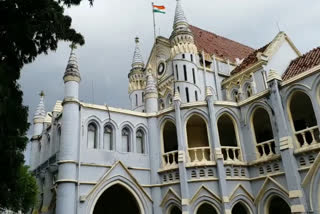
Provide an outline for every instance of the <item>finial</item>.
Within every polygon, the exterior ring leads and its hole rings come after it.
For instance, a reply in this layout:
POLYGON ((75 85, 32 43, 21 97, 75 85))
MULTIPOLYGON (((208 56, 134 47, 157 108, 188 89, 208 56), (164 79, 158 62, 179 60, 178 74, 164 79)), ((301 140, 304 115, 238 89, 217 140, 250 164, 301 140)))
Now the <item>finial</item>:
POLYGON ((40 97, 40 101, 37 107, 36 111, 34 115, 34 118, 44 118, 45 116, 45 112, 44 99, 44 95, 45 97, 44 91, 42 91, 39 93, 40 97))
POLYGON ((181 103, 180 92, 179 94, 178 90, 176 90, 174 95, 174 99, 172 100, 176 101, 180 101, 181 103))
POLYGON ((72 43, 68 46, 70 47, 72 51, 77 48, 76 44, 74 43, 72 43))
POLYGON ((73 43, 69 46, 71 49, 70 55, 67 66, 65 71, 64 78, 65 81, 69 81, 70 79, 66 78, 68 75, 69 77, 71 76, 76 78, 71 78, 74 80, 78 82, 80 82, 81 79, 80 76, 78 65, 76 54, 75 55, 74 50, 76 49, 76 45, 77 44, 73 43))
POLYGON ((177 0, 176 10, 175 11, 174 24, 173 29, 178 28, 177 26, 181 24, 184 25, 188 25, 187 20, 185 16, 184 12, 181 5, 181 1, 179 0, 177 0))
POLYGON ((152 73, 148 70, 146 75, 147 79, 145 92, 146 94, 151 93, 157 93, 157 89, 156 84, 153 77, 152 73))
POLYGON ((40 97, 44 97, 45 95, 44 91, 42 89, 41 92, 39 94, 40 97))
POLYGON ((135 37, 135 42, 136 44, 133 57, 132 63, 132 67, 133 69, 136 68, 140 68, 140 69, 144 67, 144 63, 141 52, 139 42, 139 37, 135 37))
POLYGON ((275 79, 281 81, 282 81, 282 77, 280 75, 276 70, 272 69, 271 68, 267 77, 267 82, 271 81, 275 79))

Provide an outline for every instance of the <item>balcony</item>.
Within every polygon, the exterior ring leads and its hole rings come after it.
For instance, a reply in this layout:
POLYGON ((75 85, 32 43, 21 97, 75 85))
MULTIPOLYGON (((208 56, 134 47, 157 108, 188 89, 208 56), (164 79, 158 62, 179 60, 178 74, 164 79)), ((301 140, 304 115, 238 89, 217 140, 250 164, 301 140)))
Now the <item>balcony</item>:
POLYGON ((258 156, 257 159, 262 161, 270 159, 275 155, 276 155, 275 148, 275 143, 274 139, 273 139, 259 143, 256 145, 257 153, 258 156))
POLYGON ((163 169, 168 170, 166 169, 170 169, 177 168, 178 166, 178 152, 177 150, 175 151, 171 151, 163 154, 162 157, 162 163, 163 169))
POLYGON ((301 152, 311 150, 320 147, 319 130, 318 126, 315 126, 308 128, 295 132, 296 144, 297 148, 296 152, 301 152))
POLYGON ((188 166, 189 166, 208 165, 213 164, 211 156, 211 151, 210 147, 197 147, 193 148, 188 148, 188 158, 189 158, 188 162, 188 166))
POLYGON ((226 164, 242 164, 243 159, 242 159, 240 147, 226 146, 221 146, 222 153, 223 155, 225 165, 226 164))

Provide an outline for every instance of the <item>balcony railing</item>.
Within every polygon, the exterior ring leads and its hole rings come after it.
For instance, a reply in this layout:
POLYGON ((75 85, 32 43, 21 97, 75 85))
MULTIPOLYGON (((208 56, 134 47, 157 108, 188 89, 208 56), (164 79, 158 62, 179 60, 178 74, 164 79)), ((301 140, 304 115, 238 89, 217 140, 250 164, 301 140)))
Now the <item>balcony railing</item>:
POLYGON ((211 160, 211 152, 210 147, 195 147, 193 148, 188 148, 189 162, 189 163, 197 165, 208 164, 211 160))
POLYGON ((273 139, 263 142, 257 144, 256 146, 258 153, 258 159, 267 159, 271 157, 276 154, 275 149, 275 143, 274 139, 273 139))
POLYGON ((174 168, 178 167, 178 151, 169 151, 171 152, 164 153, 162 157, 163 164, 163 168, 167 169, 168 168, 174 168))
POLYGON ((222 153, 224 158, 224 162, 227 163, 235 164, 236 163, 241 163, 242 161, 242 159, 240 147, 225 146, 221 146, 222 153))
POLYGON ((296 139, 298 148, 301 149, 309 148, 311 146, 315 145, 320 144, 319 135, 319 131, 318 126, 313 126, 315 127, 306 128, 306 129, 295 132, 296 139))

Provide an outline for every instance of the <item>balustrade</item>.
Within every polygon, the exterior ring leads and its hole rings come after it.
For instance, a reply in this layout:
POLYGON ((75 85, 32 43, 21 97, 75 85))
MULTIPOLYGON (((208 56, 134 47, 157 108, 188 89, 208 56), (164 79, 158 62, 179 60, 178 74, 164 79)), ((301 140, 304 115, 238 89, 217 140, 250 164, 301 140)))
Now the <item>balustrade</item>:
POLYGON ((258 156, 260 157, 258 157, 259 159, 264 158, 268 158, 276 154, 275 149, 275 143, 274 139, 273 139, 263 142, 257 144, 256 147, 258 151, 258 156))
POLYGON ((295 134, 298 146, 298 148, 307 148, 310 146, 315 145, 320 143, 319 136, 319 131, 318 126, 314 126, 314 127, 307 128, 303 130, 297 131, 295 134))
POLYGON ((224 158, 224 162, 227 163, 237 163, 242 162, 242 160, 241 151, 239 147, 225 146, 221 146, 222 153, 224 158))
POLYGON ((196 147, 192 148, 188 148, 189 160, 190 163, 200 164, 204 164, 210 161, 211 161, 211 152, 210 147, 196 147))
POLYGON ((171 152, 164 153, 162 156, 163 164, 163 168, 173 168, 178 167, 178 151, 169 151, 171 152))

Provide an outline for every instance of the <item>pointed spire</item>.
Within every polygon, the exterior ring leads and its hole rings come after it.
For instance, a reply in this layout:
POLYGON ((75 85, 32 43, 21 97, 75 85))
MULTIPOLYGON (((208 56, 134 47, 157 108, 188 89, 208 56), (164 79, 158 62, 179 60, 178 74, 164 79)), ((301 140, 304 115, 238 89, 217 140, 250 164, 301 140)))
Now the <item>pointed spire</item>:
POLYGON ((132 66, 133 69, 138 68, 142 68, 144 67, 144 63, 141 52, 139 42, 139 38, 137 37, 135 38, 135 42, 136 44, 135 49, 133 57, 132 66))
POLYGON ((71 50, 70 55, 67 66, 65 72, 64 77, 69 76, 75 76, 80 78, 80 75, 78 65, 77 58, 74 52, 75 48, 76 50, 76 46, 73 42, 70 46, 71 50))
POLYGON ((152 72, 147 72, 147 79, 145 92, 146 94, 153 93, 157 93, 157 89, 155 81, 151 73, 152 72))
POLYGON ((188 23, 186 18, 181 4, 181 0, 177 0, 176 8, 175 12, 174 23, 173 28, 176 29, 181 27, 180 25, 188 26, 188 23))
POLYGON ((41 91, 39 95, 40 95, 40 101, 37 107, 36 111, 34 115, 34 118, 44 118, 45 116, 45 112, 44 97, 45 95, 43 91, 41 91))

